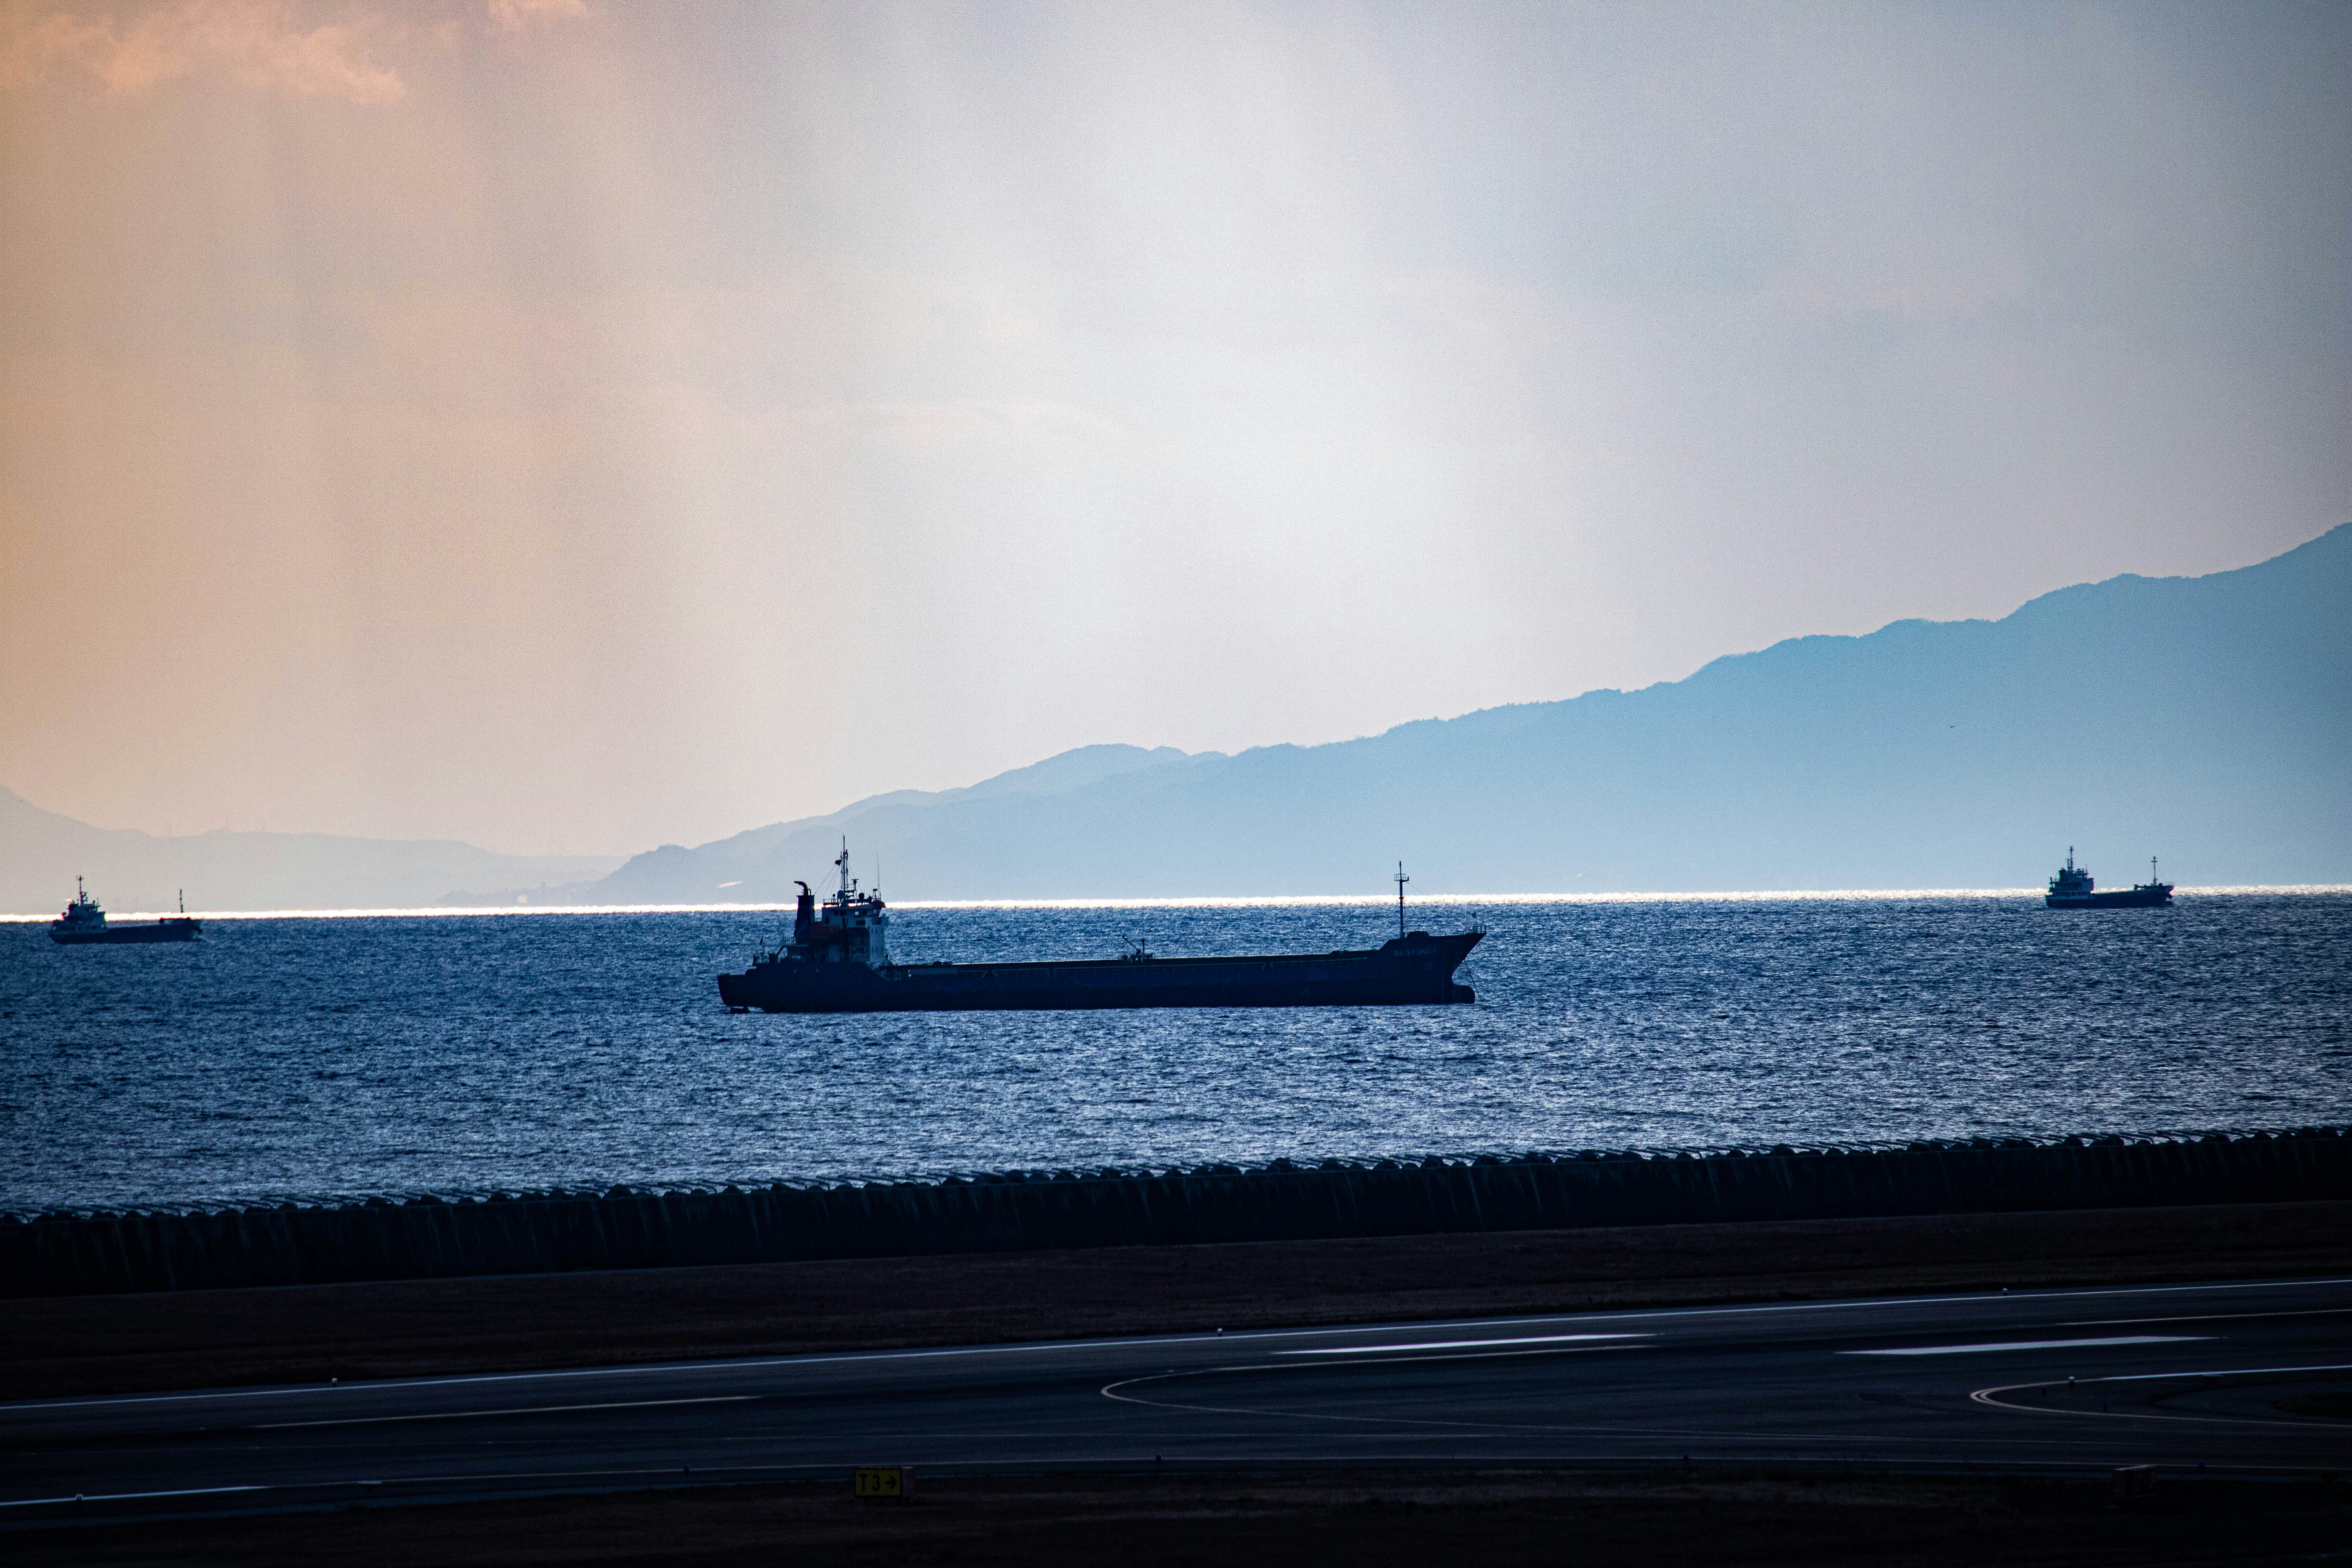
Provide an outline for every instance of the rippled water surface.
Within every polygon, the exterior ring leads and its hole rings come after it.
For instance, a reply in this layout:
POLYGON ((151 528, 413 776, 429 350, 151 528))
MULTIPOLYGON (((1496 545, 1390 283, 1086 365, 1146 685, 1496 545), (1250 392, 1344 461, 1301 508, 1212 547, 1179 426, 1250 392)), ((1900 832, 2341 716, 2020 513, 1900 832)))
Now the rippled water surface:
MULTIPOLYGON (((56 948, 39 925, 0 925, 0 1208, 34 1209, 939 1173, 975 1170, 2079 1131, 2276 1127, 2343 1120, 2352 1109, 2352 895, 2184 895, 2172 910, 2053 913, 2021 897, 1423 904, 1414 922, 1444 931, 1479 917, 1491 933, 1462 973, 1479 993, 1474 1006, 799 1017, 726 1013, 711 981, 779 928, 772 913, 693 913, 215 921, 187 947, 56 948)), ((1394 931, 1378 907, 1332 906, 903 910, 891 934, 900 959, 1108 956, 1134 935, 1165 954, 1370 946, 1394 931)))

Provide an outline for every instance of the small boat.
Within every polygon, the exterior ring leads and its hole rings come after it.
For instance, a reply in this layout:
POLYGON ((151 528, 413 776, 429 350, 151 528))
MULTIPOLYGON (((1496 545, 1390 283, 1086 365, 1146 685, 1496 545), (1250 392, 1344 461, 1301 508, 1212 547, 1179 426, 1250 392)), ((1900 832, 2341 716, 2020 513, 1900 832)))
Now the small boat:
POLYGON ((201 921, 185 916, 184 892, 181 897, 179 916, 166 917, 155 922, 110 927, 105 912, 96 899, 87 892, 78 876, 76 895, 58 919, 49 923, 50 941, 61 944, 133 944, 195 941, 201 933, 201 921))
POLYGON ((2128 891, 2097 891, 2088 868, 2077 867, 2071 846, 2065 864, 2048 883, 2044 907, 2055 910, 2169 907, 2174 887, 2158 880, 2156 858, 2151 858, 2150 882, 2133 886, 2128 891))

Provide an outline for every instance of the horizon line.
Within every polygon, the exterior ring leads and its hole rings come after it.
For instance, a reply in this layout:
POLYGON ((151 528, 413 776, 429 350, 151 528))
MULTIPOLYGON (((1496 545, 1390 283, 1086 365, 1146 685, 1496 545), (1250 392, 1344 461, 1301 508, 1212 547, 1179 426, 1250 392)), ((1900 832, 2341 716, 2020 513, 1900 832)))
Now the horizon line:
MULTIPOLYGON (((2041 898, 2041 888, 1900 889, 1420 894, 1418 905, 1529 905, 1571 903, 1835 901, 2041 898)), ((204 920, 262 920, 472 917, 549 915, 791 912, 793 901, 746 903, 705 903, 443 905, 363 908, 187 910, 186 918, 204 920)), ((1313 907, 1389 907, 1392 900, 1375 894, 970 900, 909 900, 887 905, 898 910, 1054 910, 1226 909, 1313 907)), ((2178 886, 2175 893, 2200 896, 2352 894, 2352 885, 2336 884, 2178 886)), ((55 921, 55 914, 0 914, 0 925, 55 921)), ((109 915, 110 920, 179 918, 178 910, 132 911, 109 915)))

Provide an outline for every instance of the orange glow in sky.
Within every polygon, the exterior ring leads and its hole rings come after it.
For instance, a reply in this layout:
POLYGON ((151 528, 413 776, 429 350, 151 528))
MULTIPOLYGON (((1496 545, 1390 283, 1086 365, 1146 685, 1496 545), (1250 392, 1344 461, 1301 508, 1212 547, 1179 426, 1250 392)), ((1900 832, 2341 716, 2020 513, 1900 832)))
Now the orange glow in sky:
POLYGON ((1681 677, 1716 655, 1909 616, 1999 616, 2048 588, 2118 573, 2200 574, 2265 559, 2352 515, 2352 351, 2343 295, 2352 174, 2352 8, 2300 5, 762 4, 13 0, 0 28, 0 784, 101 825, 461 837, 504 851, 630 851, 823 810, 879 789, 947 787, 1097 741, 1217 750, 1349 737, 1416 718, 1681 677))

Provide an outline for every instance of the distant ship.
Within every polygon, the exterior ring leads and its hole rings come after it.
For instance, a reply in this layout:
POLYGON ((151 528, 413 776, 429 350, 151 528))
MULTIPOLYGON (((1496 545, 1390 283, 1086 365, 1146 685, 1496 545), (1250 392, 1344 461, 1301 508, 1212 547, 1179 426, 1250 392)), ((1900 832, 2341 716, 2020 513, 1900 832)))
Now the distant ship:
POLYGON ((2051 909, 2158 908, 2170 906, 2173 885, 2163 883, 2157 879, 2157 862, 2152 857, 2150 882, 2135 886, 2129 891, 2097 891, 2087 868, 2077 868, 2071 846, 2065 864, 2049 882, 2044 906, 2051 909))
POLYGON ((58 919, 49 924, 51 942, 62 944, 129 944, 194 941, 201 934, 201 921, 184 916, 184 898, 182 894, 179 917, 166 917, 154 923, 110 927, 105 912, 95 898, 88 894, 78 876, 76 895, 58 919))
POLYGON ((1120 957, 1100 960, 975 963, 896 963, 887 952, 887 907, 876 890, 860 890, 850 875, 845 844, 838 890, 819 905, 806 882, 801 882, 791 941, 759 953, 744 973, 718 975, 720 997, 731 1010, 800 1013, 987 1009, 1013 1010, 1440 1004, 1474 1002, 1473 988, 1454 982, 1454 972, 1484 934, 1480 929, 1443 936, 1404 929, 1404 872, 1399 868, 1399 935, 1376 949, 1313 954, 1161 957, 1139 944, 1120 957))

